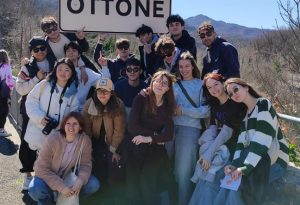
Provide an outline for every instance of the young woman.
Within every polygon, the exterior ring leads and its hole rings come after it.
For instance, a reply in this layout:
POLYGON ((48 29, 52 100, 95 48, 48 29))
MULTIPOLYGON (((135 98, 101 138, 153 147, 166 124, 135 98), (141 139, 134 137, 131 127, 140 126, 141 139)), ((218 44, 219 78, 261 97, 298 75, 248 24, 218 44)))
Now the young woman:
POLYGON ((22 129, 20 137, 21 141, 19 152, 19 158, 23 167, 20 170, 21 173, 24 173, 23 190, 27 190, 30 182, 32 178, 31 172, 33 172, 33 166, 36 159, 36 151, 29 148, 28 143, 24 139, 24 138, 29 120, 26 110, 25 104, 28 93, 33 89, 33 87, 46 77, 50 70, 48 60, 46 59, 47 53, 46 42, 43 37, 35 36, 30 39, 29 44, 29 48, 31 55, 29 62, 22 66, 20 71, 17 77, 16 84, 16 91, 21 95, 20 112, 22 116, 22 129))
POLYGON ((200 72, 192 55, 188 51, 181 54, 179 60, 179 73, 180 80, 173 86, 176 103, 176 106, 174 120, 175 127, 174 132, 174 139, 171 144, 175 152, 175 175, 178 186, 178 204, 184 205, 188 204, 188 202, 192 193, 192 185, 190 178, 192 177, 193 171, 197 161, 198 139, 200 136, 201 125, 200 120, 202 118, 208 117, 210 113, 208 105, 205 105, 205 100, 203 96, 202 81, 200 78, 200 72), (194 105, 189 101, 183 90, 184 89, 194 103, 194 105), (183 87, 182 89, 179 84, 183 87))
POLYGON ((237 140, 237 134, 239 129, 239 125, 245 113, 245 105, 237 103, 231 100, 225 92, 223 84, 224 83, 224 79, 222 75, 214 73, 210 73, 204 76, 204 87, 208 92, 207 100, 211 109, 210 124, 207 130, 201 135, 200 140, 207 134, 214 136, 214 140, 210 144, 206 151, 200 156, 199 162, 203 170, 211 174, 208 174, 197 182, 196 187, 189 204, 191 205, 202 204, 208 205, 213 204, 215 197, 219 190, 220 184, 220 178, 219 174, 223 174, 222 169, 216 170, 211 170, 211 164, 216 152, 220 147, 222 145, 226 145, 230 153, 233 153, 237 140), (212 173, 212 177, 210 177, 212 173))
POLYGON ((92 164, 91 153, 92 147, 90 137, 83 132, 84 126, 84 120, 81 114, 76 112, 71 112, 62 120, 59 132, 52 132, 50 136, 46 140, 41 150, 34 166, 35 175, 29 186, 29 195, 40 204, 55 204, 55 192, 61 193, 64 197, 70 197, 74 195, 87 196, 97 191, 100 186, 99 181, 93 176, 91 176, 92 164), (82 149, 80 162, 78 168, 77 178, 73 185, 70 187, 65 184, 63 180, 72 170, 75 166, 79 154, 81 149, 82 149))
POLYGON ((117 173, 111 173, 112 168, 117 166, 121 156, 116 152, 119 146, 124 137, 126 123, 125 110, 123 103, 114 93, 114 86, 111 80, 107 78, 100 78, 96 84, 96 89, 91 98, 84 104, 83 113, 86 124, 85 130, 88 135, 92 137, 93 151, 93 173, 103 184, 107 184, 112 188, 116 187, 116 183, 121 183, 117 180, 122 176, 116 176, 117 173))
POLYGON ((0 85, 1 83, 0 92, 0 108, 1 106, 0 113, 0 137, 7 137, 12 135, 4 129, 5 122, 6 124, 6 119, 8 115, 9 109, 8 104, 8 100, 10 97, 10 93, 13 89, 14 85, 14 82, 12 78, 12 72, 11 67, 9 63, 9 57, 7 51, 1 48, 0 53, 0 85))
POLYGON ((71 111, 78 111, 78 102, 76 97, 78 82, 77 75, 73 64, 68 58, 63 58, 57 62, 53 70, 46 79, 37 84, 30 92, 27 97, 25 105, 27 113, 30 119, 26 131, 24 139, 28 142, 30 149, 37 150, 41 148, 48 134, 53 130, 58 129, 62 118, 71 111))
POLYGON ((174 112, 175 104, 172 85, 176 78, 167 71, 158 71, 152 78, 148 92, 149 94, 145 97, 138 95, 134 98, 132 109, 129 116, 128 127, 129 135, 132 142, 132 149, 130 152, 127 166, 128 186, 128 196, 133 204, 160 204, 160 199, 159 194, 163 191, 167 190, 168 180, 170 176, 169 173, 168 158, 164 143, 168 141, 172 140, 174 126, 172 117, 174 112))
POLYGON ((272 167, 275 169, 270 173, 270 168, 273 164, 281 167, 282 171, 281 177, 282 176, 289 160, 289 150, 288 145, 282 134, 278 121, 276 113, 269 100, 260 96, 252 87, 240 78, 231 78, 226 81, 224 85, 226 91, 232 100, 236 102, 242 103, 247 106, 247 112, 242 123, 232 163, 225 167, 225 174, 230 175, 233 180, 243 177, 240 185, 238 191, 229 191, 225 197, 218 198, 223 195, 220 192, 215 203, 224 204, 229 204, 233 205, 237 204, 241 205, 245 204, 250 205, 255 205, 262 204, 264 197, 267 184, 268 184, 270 175, 272 175, 271 179, 279 178, 277 167, 272 167))

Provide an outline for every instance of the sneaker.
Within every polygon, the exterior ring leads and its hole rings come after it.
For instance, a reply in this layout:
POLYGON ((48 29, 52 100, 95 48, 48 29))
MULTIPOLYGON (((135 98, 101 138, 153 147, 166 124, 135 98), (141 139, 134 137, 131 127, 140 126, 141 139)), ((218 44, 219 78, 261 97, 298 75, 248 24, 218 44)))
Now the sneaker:
POLYGON ((12 135, 13 134, 9 133, 4 129, 0 129, 0 137, 8 137, 12 135))
POLYGON ((31 181, 33 178, 34 177, 25 175, 24 178, 22 190, 28 190, 29 189, 29 185, 31 181))

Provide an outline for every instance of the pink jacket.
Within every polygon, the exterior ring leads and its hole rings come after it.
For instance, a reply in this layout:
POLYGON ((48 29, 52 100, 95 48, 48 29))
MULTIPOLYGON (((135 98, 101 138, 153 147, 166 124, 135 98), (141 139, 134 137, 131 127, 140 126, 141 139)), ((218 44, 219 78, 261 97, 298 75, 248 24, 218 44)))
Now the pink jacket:
POLYGON ((9 90, 13 90, 14 86, 14 81, 12 77, 12 73, 11 66, 8 64, 3 64, 0 68, 0 77, 1 81, 4 79, 6 79, 6 82, 7 86, 11 89, 9 90))
POLYGON ((60 167, 66 145, 66 141, 65 137, 58 132, 52 133, 47 138, 44 144, 34 165, 35 176, 39 177, 45 181, 52 190, 60 192, 67 186, 63 183, 63 179, 71 170, 75 165, 80 148, 81 144, 84 143, 77 181, 80 180, 83 185, 87 183, 91 173, 92 167, 91 155, 92 151, 92 147, 90 138, 84 133, 82 133, 75 149, 75 153, 76 153, 68 166, 65 171, 63 178, 57 175, 60 167))

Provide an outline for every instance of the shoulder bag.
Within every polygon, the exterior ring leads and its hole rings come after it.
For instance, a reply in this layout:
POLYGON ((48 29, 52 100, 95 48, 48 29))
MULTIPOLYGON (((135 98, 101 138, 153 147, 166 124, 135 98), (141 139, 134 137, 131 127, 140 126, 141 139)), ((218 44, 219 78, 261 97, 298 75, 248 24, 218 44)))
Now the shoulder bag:
MULTIPOLYGON (((76 175, 79 171, 79 169, 82 153, 84 142, 82 142, 77 159, 75 165, 74 169, 69 172, 66 176, 64 180, 65 185, 69 187, 72 187, 75 182, 77 178, 77 175, 76 175)), ((74 195, 70 197, 66 197, 61 193, 59 193, 58 196, 57 200, 56 205, 79 205, 79 195, 74 195)))
MULTIPOLYGON (((197 108, 197 105, 196 104, 191 98, 184 87, 183 86, 180 80, 177 81, 179 82, 177 82, 183 93, 188 100, 192 105, 193 107, 197 108)), ((203 118, 200 118, 201 130, 201 135, 206 129, 206 127, 205 122, 203 118)), ((202 98, 202 93, 200 90, 200 104, 201 106, 202 98)))

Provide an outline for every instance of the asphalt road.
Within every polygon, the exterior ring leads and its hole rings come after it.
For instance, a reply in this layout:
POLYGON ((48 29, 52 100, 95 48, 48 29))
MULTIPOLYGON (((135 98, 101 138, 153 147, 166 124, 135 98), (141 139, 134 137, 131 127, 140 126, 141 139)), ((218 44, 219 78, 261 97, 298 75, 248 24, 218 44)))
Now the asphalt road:
POLYGON ((0 194, 0 205, 17 205, 26 204, 22 200, 23 194, 21 193, 22 181, 23 183, 22 174, 18 172, 21 166, 19 161, 18 154, 18 148, 20 144, 20 139, 18 134, 8 119, 5 125, 5 129, 13 135, 6 138, 0 136, 0 194))

